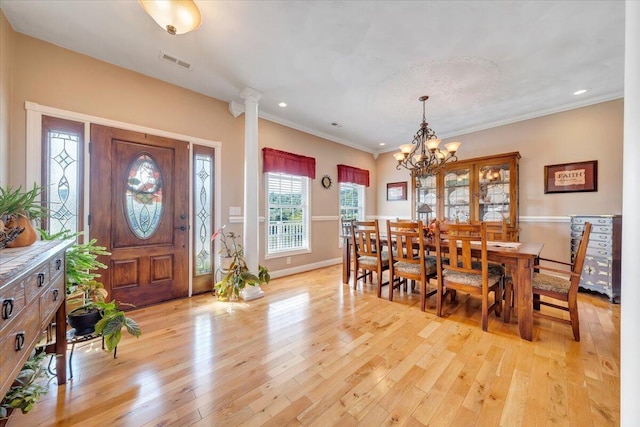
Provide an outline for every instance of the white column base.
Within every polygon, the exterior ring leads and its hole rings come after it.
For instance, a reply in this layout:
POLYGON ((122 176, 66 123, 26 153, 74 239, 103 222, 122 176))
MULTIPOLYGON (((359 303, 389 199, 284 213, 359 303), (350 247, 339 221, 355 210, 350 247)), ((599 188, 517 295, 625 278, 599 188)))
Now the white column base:
POLYGON ((247 286, 241 291, 240 296, 243 300, 248 301, 260 298, 264 296, 264 291, 257 285, 255 286, 247 286))

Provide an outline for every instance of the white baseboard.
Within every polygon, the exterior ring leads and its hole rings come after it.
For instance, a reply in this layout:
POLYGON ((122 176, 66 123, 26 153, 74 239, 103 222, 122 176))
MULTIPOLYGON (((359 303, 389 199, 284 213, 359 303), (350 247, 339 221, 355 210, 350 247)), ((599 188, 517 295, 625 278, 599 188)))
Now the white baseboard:
POLYGON ((342 257, 336 258, 309 264, 294 267, 275 271, 270 272, 271 278, 276 278, 304 272, 316 269, 334 265, 342 263, 342 257))

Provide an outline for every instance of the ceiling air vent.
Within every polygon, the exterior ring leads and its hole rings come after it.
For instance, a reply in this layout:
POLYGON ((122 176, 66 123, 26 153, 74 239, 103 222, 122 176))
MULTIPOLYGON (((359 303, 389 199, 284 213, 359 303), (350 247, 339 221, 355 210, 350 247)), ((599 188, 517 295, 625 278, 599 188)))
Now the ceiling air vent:
POLYGON ((192 67, 193 66, 189 63, 181 59, 175 57, 164 52, 161 52, 160 57, 161 60, 172 63, 185 69, 190 71, 192 67))

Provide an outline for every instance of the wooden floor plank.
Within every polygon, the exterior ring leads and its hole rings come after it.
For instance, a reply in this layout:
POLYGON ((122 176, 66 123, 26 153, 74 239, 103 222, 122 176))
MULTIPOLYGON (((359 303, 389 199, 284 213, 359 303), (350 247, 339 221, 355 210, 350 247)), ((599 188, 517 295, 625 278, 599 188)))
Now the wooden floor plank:
POLYGON ((479 299, 460 295, 456 304, 445 303, 447 318, 435 317, 434 298, 429 299, 426 313, 419 310, 419 294, 396 291, 393 302, 377 297, 376 285, 359 283, 357 290, 341 282, 340 265, 273 280, 265 289, 265 297, 248 302, 224 303, 207 294, 135 310, 129 313, 142 326, 143 334, 138 340, 125 334, 118 348, 118 359, 100 348, 99 340, 75 348, 73 360, 74 379, 59 388, 51 381, 48 392, 28 415, 17 413, 9 420, 8 427, 60 425, 102 427, 106 418, 111 426, 194 426, 251 425, 290 426, 465 425, 553 425, 608 426, 620 424, 620 308, 600 295, 580 292, 581 342, 574 342, 570 326, 536 318, 533 343, 518 338, 517 318, 506 324, 491 314, 487 333, 480 330, 479 299))

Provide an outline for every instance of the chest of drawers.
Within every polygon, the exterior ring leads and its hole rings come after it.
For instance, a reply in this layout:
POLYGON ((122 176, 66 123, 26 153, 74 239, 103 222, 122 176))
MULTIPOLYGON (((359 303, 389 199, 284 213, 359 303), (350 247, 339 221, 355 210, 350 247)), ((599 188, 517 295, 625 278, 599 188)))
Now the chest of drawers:
POLYGON ((6 249, 0 250, 0 397, 4 396, 27 359, 49 325, 53 320, 56 325, 56 340, 53 351, 59 356, 56 360, 56 371, 59 386, 66 383, 66 360, 65 251, 73 242, 56 240, 56 241, 40 241, 31 246, 23 248, 6 249))
POLYGON ((572 263, 578 247, 582 231, 586 222, 590 222, 592 227, 580 283, 580 287, 607 295, 612 302, 620 303, 621 251, 621 232, 622 220, 620 215, 573 215, 571 219, 571 257, 572 263))

